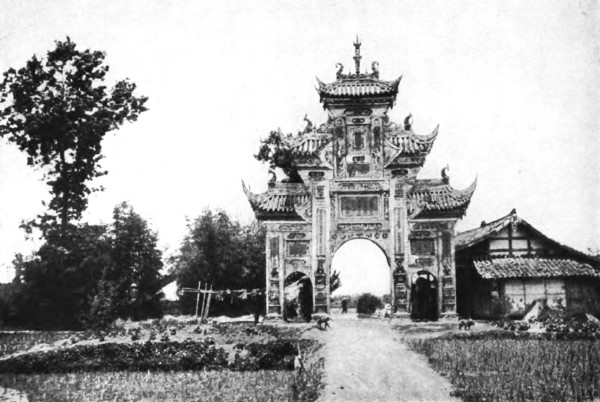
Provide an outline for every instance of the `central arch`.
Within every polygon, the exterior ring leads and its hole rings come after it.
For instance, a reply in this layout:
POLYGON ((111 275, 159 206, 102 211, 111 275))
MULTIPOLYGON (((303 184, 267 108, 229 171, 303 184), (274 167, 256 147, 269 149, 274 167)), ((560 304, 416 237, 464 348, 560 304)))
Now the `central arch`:
POLYGON ((358 295, 365 293, 370 293, 380 298, 384 304, 391 304, 392 278, 388 255, 378 244, 369 239, 352 239, 345 242, 336 249, 332 257, 330 272, 338 271, 342 285, 332 293, 333 308, 341 308, 341 298, 349 297, 352 303, 358 295))

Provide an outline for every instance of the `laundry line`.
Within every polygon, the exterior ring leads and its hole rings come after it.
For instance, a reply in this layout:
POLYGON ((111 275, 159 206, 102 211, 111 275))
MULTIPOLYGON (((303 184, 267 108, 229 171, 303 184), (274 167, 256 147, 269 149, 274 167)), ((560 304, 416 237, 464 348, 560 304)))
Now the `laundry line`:
POLYGON ((200 322, 202 322, 208 318, 208 315, 211 301, 213 297, 218 301, 222 301, 229 297, 231 303, 233 303, 233 298, 237 298, 245 301, 250 293, 254 298, 265 294, 265 288, 241 289, 237 289, 213 290, 213 285, 211 284, 209 290, 208 287, 209 284, 205 282, 203 288, 201 280, 198 283, 198 288, 191 288, 187 287, 179 288, 177 291, 178 296, 182 296, 186 293, 197 293, 195 317, 198 317, 200 310, 200 322), (200 299, 202 295, 202 305, 200 309, 200 299))

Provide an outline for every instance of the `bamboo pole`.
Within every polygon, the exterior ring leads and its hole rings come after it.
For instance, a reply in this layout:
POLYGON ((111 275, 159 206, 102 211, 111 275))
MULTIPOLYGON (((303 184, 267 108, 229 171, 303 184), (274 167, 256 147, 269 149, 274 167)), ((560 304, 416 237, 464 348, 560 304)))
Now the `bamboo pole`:
POLYGON ((195 316, 197 319, 198 315, 199 302, 200 298, 201 283, 199 280, 198 285, 197 299, 196 303, 195 316))
POLYGON ((200 319, 200 323, 202 323, 202 317, 204 312, 206 300, 207 294, 206 290, 208 289, 208 283, 205 283, 205 286, 202 299, 201 315, 200 319))
POLYGON ((212 298, 212 294, 213 286, 211 283, 211 287, 210 292, 208 295, 208 299, 206 309, 204 316, 204 320, 207 320, 209 312, 210 304, 212 298))

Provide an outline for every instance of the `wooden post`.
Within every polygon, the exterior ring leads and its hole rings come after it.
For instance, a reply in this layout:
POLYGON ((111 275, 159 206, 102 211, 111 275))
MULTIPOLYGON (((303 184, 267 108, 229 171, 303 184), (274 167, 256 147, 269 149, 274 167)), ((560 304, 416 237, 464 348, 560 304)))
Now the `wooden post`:
POLYGON ((197 319, 198 315, 199 301, 200 297, 201 283, 199 280, 198 285, 197 299, 196 304, 195 316, 197 319))
POLYGON ((210 306, 210 302, 211 302, 213 286, 211 285, 210 293, 208 294, 208 298, 206 307, 203 319, 206 320, 207 320, 210 306))
POLYGON ((208 285, 209 284, 205 283, 205 288, 203 294, 202 300, 201 315, 200 323, 202 323, 203 316, 205 307, 207 293, 206 290, 208 289, 208 285))

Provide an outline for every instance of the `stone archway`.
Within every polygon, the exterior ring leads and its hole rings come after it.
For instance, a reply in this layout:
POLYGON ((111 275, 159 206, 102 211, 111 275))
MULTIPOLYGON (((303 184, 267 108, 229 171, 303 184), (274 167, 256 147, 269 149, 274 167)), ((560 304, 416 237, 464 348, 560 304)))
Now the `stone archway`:
MULTIPOLYGON (((434 283, 419 281, 418 289, 427 288, 426 294, 435 299, 438 308, 418 315, 451 317, 456 315, 456 287, 454 253, 455 223, 465 214, 477 182, 463 190, 454 189, 445 168, 440 179, 417 179, 418 174, 432 148, 438 133, 437 127, 430 135, 418 135, 412 129, 412 116, 407 116, 402 125, 389 120, 388 111, 395 104, 400 80, 390 81, 380 80, 377 68, 370 74, 359 73, 360 43, 355 43, 357 73, 344 74, 341 68, 336 74, 336 80, 329 84, 319 81, 318 90, 321 102, 328 113, 327 121, 317 127, 306 117, 307 125, 298 135, 276 133, 292 160, 297 176, 293 182, 272 177, 265 192, 256 195, 243 183, 243 188, 258 219, 267 223, 266 262, 267 313, 270 318, 282 318, 285 305, 284 283, 291 273, 298 271, 306 275, 314 286, 313 313, 330 313, 329 285, 331 258, 340 245, 351 239, 364 238, 378 244, 387 256, 390 266, 390 280, 393 284, 392 304, 397 316, 408 316, 412 311, 412 275, 422 270, 437 273, 434 283), (437 290, 435 298, 431 290, 434 286, 437 290)), ((417 301, 428 300, 423 296, 418 296, 417 301)))
POLYGON ((387 304, 391 302, 392 282, 390 263, 389 257, 381 245, 371 240, 360 238, 354 238, 339 245, 332 254, 330 273, 335 270, 339 272, 341 281, 341 286, 337 294, 351 295, 354 294, 371 293, 379 297, 387 296, 391 300, 386 299, 387 304))
POLYGON ((438 316, 438 286, 436 277, 430 272, 422 270, 413 274, 411 278, 411 303, 412 307, 411 318, 416 319, 437 320, 438 316))
POLYGON ((284 319, 287 321, 310 321, 312 316, 314 306, 313 299, 313 285, 307 274, 298 271, 288 274, 284 283, 284 319))

